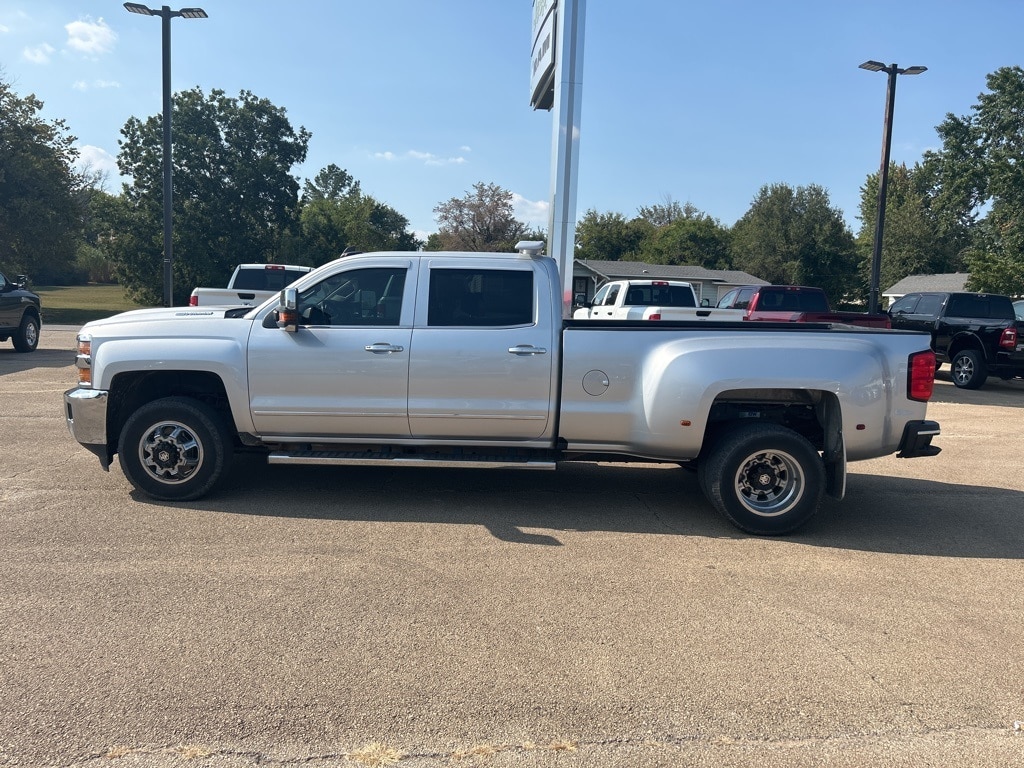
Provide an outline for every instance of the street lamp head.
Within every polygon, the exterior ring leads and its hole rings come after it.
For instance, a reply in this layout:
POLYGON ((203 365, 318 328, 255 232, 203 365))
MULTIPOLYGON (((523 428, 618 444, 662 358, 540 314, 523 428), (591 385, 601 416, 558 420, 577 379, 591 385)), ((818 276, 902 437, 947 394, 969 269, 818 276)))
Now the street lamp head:
POLYGON ((126 10, 133 13, 150 16, 157 15, 153 10, 146 6, 138 3, 125 2, 123 5, 126 10))
POLYGON ((870 71, 882 71, 886 70, 886 66, 883 63, 872 60, 869 60, 859 65, 859 69, 860 68, 870 71))
POLYGON ((903 70, 900 70, 900 74, 909 75, 915 75, 920 74, 927 71, 927 67, 923 66, 913 66, 903 70))
POLYGON ((200 8, 184 8, 179 11, 180 17, 191 19, 197 19, 208 18, 208 16, 204 9, 200 8))

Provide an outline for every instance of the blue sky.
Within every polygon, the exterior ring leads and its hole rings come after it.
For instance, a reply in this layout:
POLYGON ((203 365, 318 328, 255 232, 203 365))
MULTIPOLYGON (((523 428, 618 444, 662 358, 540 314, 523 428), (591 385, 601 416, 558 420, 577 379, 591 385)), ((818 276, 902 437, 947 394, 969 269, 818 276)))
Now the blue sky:
MULTIPOLYGON (((1024 2, 1017 0, 845 0, 744 0, 708 2, 633 0, 629 4, 590 0, 586 13, 578 208, 634 215, 640 206, 672 200, 691 203, 728 226, 742 216, 763 184, 822 185, 856 232, 860 187, 880 162, 886 76, 857 68, 865 60, 929 67, 925 74, 898 79, 891 159, 911 165, 939 143, 934 129, 948 113, 967 115, 985 87, 985 75, 1002 66, 1023 65, 1024 2)), ((527 0, 290 0, 196 0, 210 18, 172 21, 172 88, 219 88, 235 96, 244 88, 286 109, 291 122, 312 132, 308 159, 293 171, 302 181, 331 162, 349 170, 369 193, 400 211, 421 235, 435 230, 434 206, 466 193, 476 181, 495 183, 513 192, 519 218, 545 228, 550 182, 552 115, 529 109, 531 3, 527 0)), ((17 93, 41 98, 46 118, 64 118, 93 168, 111 170, 109 191, 120 188, 114 163, 121 128, 130 116, 145 118, 161 111, 160 19, 130 14, 114 0, 0 0, 0 68, 17 93)))

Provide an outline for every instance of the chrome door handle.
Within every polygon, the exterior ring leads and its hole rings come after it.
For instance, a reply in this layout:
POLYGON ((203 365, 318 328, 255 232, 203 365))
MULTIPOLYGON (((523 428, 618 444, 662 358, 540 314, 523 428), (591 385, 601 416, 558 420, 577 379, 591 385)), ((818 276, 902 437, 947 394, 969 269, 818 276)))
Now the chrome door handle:
POLYGON ((547 350, 544 348, 535 347, 531 345, 519 345, 508 348, 508 352, 520 356, 546 354, 547 350))
POLYGON ((389 354, 404 351, 404 346, 394 345, 382 342, 364 346, 364 350, 375 354, 389 354))

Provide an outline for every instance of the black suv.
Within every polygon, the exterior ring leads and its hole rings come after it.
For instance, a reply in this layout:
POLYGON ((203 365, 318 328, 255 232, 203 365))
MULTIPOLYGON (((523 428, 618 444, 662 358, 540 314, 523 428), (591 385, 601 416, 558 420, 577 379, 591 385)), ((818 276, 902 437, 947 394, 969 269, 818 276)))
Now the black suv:
POLYGON ((957 292, 922 292, 906 294, 888 309, 893 329, 928 331, 938 364, 950 362, 953 382, 958 387, 972 389, 982 386, 989 374, 1006 379, 1024 376, 1024 340, 1019 339, 1013 304, 1009 297, 992 294, 957 292))
POLYGON ((38 295, 26 289, 27 278, 19 275, 19 282, 13 282, 0 272, 0 342, 12 337, 14 348, 20 352, 29 352, 35 350, 38 344, 41 324, 41 303, 38 295))

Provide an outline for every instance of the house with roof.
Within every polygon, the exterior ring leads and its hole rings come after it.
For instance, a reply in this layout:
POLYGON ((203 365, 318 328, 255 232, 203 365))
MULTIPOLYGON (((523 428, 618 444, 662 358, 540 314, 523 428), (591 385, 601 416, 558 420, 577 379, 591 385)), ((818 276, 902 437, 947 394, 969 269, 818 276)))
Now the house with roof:
POLYGON ((697 295, 699 303, 706 299, 713 307, 721 297, 732 288, 743 285, 768 285, 766 281, 739 270, 714 270, 698 266, 682 265, 664 265, 625 261, 585 260, 575 259, 573 267, 573 296, 585 295, 587 302, 592 299, 598 286, 607 280, 633 279, 678 280, 689 282, 697 295))
POLYGON ((971 273, 958 273, 918 275, 907 276, 882 293, 883 298, 888 299, 888 307, 908 293, 925 292, 957 292, 964 291, 966 283, 971 273))

